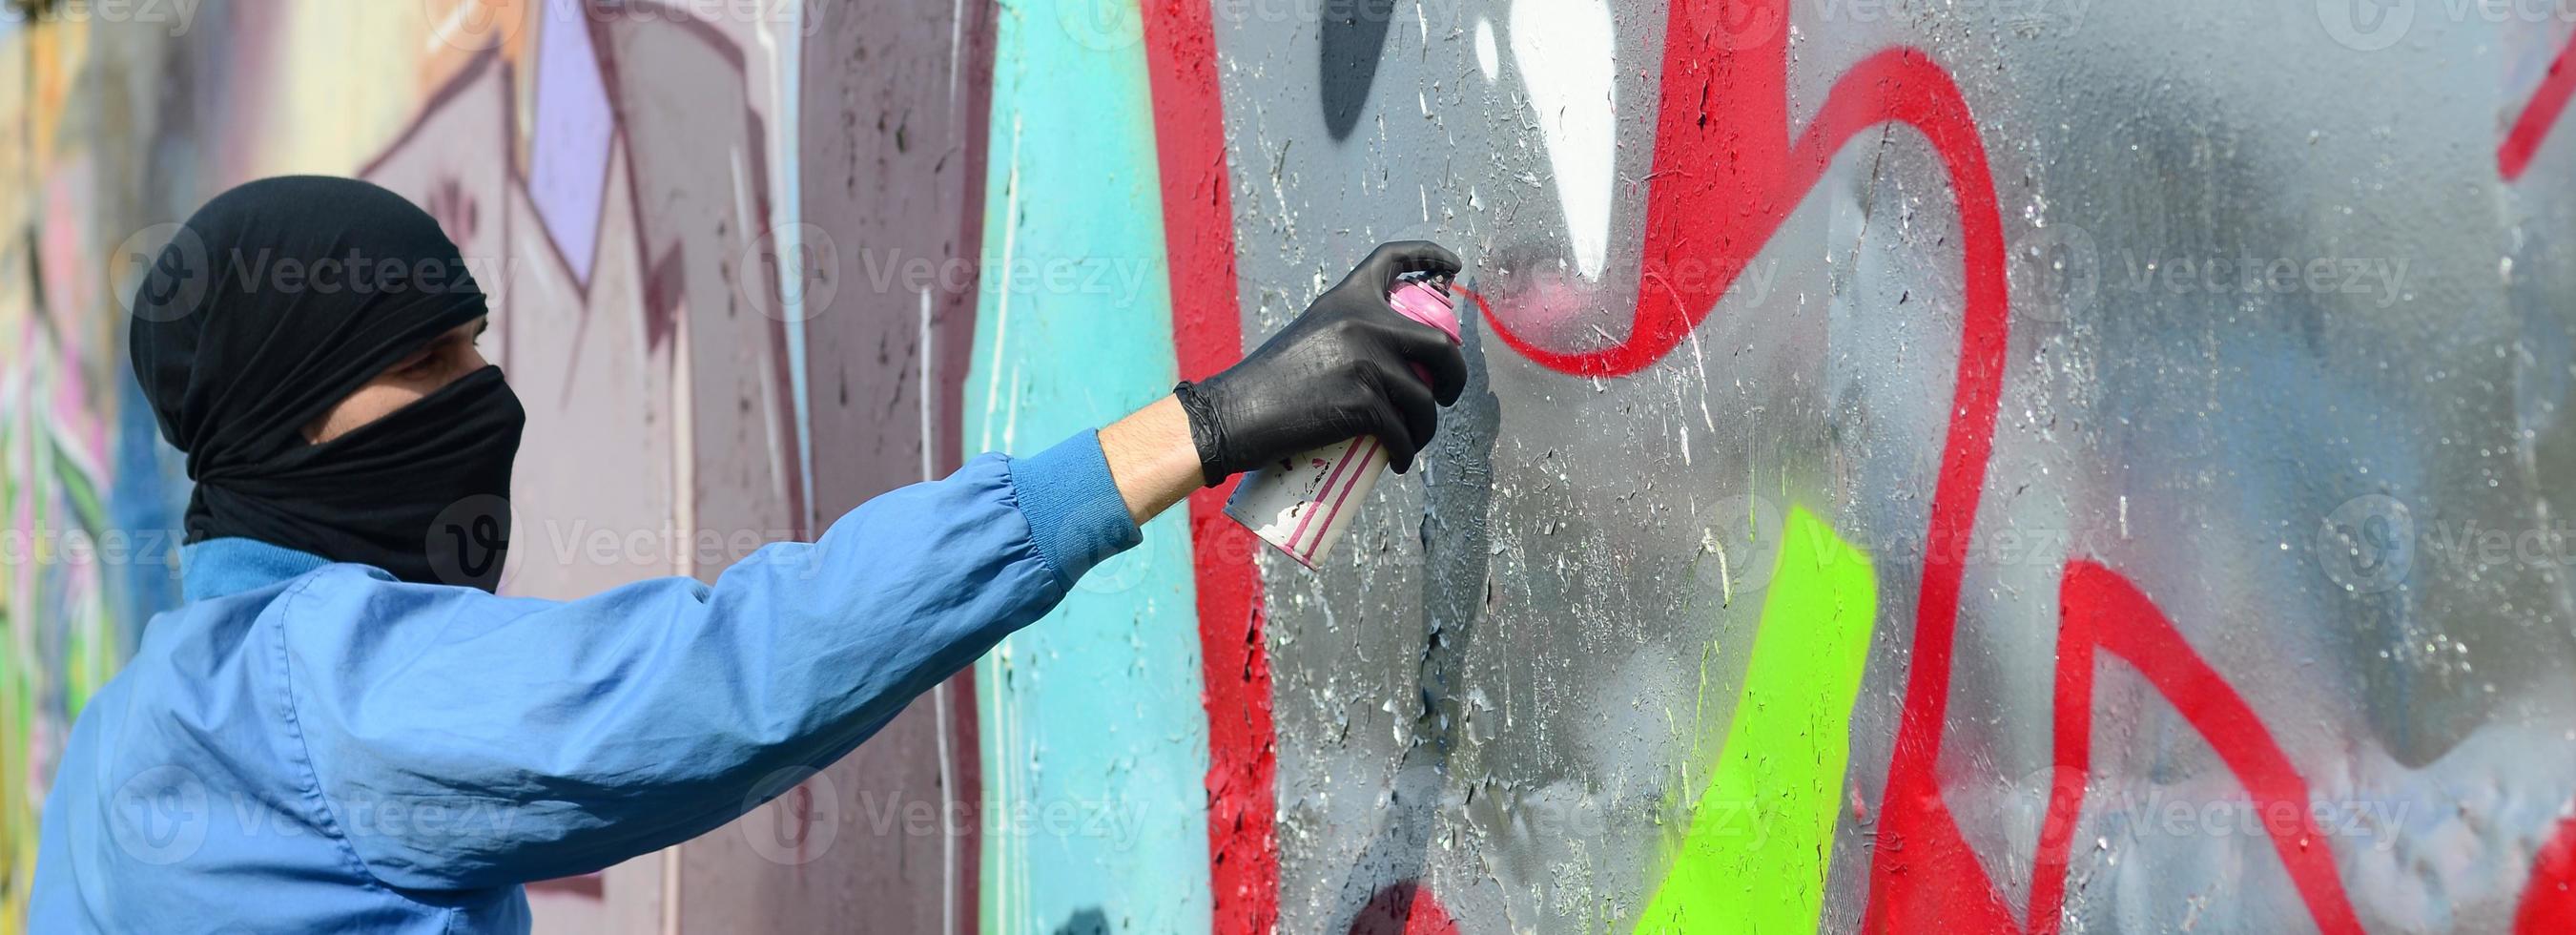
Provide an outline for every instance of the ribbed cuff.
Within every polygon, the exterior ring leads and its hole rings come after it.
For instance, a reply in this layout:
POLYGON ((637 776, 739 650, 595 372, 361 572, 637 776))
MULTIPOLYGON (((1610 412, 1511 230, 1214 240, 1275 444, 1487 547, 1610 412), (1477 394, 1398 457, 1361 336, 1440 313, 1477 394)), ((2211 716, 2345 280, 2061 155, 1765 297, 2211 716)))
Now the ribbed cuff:
POLYGON ((1011 460, 1011 477, 1017 500, 1041 557, 1054 569, 1067 589, 1096 564, 1141 542, 1141 532, 1131 518, 1112 477, 1096 431, 1087 430, 1037 455, 1011 460))

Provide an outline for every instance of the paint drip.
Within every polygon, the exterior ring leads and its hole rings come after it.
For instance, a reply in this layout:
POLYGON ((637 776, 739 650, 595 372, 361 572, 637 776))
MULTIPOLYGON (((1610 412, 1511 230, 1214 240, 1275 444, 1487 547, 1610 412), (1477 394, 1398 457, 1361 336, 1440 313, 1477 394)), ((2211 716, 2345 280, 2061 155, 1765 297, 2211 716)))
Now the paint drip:
MULTIPOLYGON (((1384 444, 1376 437, 1359 437, 1299 453, 1246 475, 1226 507, 1224 513, 1310 569, 1322 561, 1364 503, 1390 460, 1384 444)), ((1460 340, 1460 324, 1444 278, 1424 275, 1404 278, 1387 298, 1390 308, 1412 320, 1439 329, 1456 345, 1460 340)), ((1414 371, 1428 383, 1430 375, 1417 364, 1414 371)))

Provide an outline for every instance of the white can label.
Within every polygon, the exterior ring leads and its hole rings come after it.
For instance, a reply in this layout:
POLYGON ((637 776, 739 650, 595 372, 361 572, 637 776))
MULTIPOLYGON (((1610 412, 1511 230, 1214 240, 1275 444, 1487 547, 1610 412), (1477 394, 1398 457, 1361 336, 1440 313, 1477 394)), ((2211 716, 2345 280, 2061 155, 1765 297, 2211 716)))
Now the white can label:
POLYGON ((1246 475, 1225 509, 1226 514, 1254 531, 1257 535, 1310 568, 1322 560, 1357 513, 1389 461, 1384 445, 1373 437, 1360 437, 1305 452, 1246 475))

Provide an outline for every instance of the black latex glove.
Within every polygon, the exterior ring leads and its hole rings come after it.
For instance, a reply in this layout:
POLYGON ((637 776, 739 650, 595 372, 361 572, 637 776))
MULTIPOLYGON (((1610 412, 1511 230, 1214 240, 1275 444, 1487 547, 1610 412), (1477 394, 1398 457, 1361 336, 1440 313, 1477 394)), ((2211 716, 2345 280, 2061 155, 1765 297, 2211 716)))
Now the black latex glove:
POLYGON ((1354 437, 1375 436, 1383 442, 1395 471, 1405 472, 1436 431, 1437 407, 1456 402, 1466 379, 1466 360, 1446 334, 1394 312, 1387 298, 1400 275, 1422 271, 1453 277, 1462 266, 1455 253, 1425 240, 1381 244, 1340 283, 1323 294, 1298 318, 1233 367, 1198 383, 1181 383, 1175 391, 1188 415, 1207 485, 1215 486, 1228 477, 1316 447, 1354 437), (1413 365, 1419 365, 1431 378, 1427 386, 1413 365))

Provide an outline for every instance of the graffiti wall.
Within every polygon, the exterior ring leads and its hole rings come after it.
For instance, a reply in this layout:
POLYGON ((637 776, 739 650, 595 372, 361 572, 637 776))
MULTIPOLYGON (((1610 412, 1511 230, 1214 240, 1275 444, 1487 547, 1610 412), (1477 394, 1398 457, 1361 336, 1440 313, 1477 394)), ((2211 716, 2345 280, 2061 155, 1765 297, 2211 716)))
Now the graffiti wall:
POLYGON ((1224 932, 2555 932, 2576 930, 2576 555, 2564 510, 2575 509, 2576 138, 2556 125, 2576 90, 2576 7, 2479 0, 1673 0, 401 0, 8 0, 0 44, 0 532, 0 932, 21 925, 41 801, 68 725, 177 590, 172 548, 188 485, 127 374, 123 295, 172 223, 230 184, 287 171, 362 175, 438 216, 494 297, 493 353, 531 410, 506 592, 568 598, 651 575, 713 576, 763 542, 809 537, 864 499, 991 450, 1031 453, 1230 364, 1380 240, 1427 236, 1465 254, 1472 382, 1414 475, 1382 484, 1335 555, 1313 571, 1265 551, 1203 491, 1026 629, 827 771, 763 777, 736 825, 598 874, 533 887, 545 931, 1224 932))

